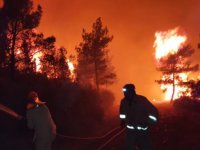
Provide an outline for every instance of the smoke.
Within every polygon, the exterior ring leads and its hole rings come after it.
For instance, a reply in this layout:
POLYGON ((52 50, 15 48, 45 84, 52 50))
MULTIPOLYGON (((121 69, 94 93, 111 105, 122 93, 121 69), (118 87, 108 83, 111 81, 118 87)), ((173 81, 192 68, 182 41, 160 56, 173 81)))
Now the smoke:
POLYGON ((0 0, 0 8, 2 8, 4 4, 3 0, 0 0))
POLYGON ((56 121, 58 126, 58 130, 62 133, 80 136, 81 135, 90 135, 91 133, 95 133, 98 129, 102 129, 105 119, 105 112, 108 112, 110 107, 111 107, 114 100, 114 97, 112 93, 108 91, 104 90, 99 93, 95 90, 91 88, 87 87, 82 87, 77 84, 72 83, 74 84, 66 84, 66 86, 60 86, 58 91, 53 95, 51 97, 53 96, 55 100, 54 101, 52 100, 50 108, 52 108, 55 120, 56 121))

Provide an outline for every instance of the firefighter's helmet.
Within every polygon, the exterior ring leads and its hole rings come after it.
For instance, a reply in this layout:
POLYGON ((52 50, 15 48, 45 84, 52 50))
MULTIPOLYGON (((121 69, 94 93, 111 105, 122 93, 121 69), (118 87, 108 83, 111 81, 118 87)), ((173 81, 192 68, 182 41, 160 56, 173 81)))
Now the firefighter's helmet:
POLYGON ((126 84, 123 88, 123 92, 131 92, 135 91, 135 87, 134 84, 126 84))

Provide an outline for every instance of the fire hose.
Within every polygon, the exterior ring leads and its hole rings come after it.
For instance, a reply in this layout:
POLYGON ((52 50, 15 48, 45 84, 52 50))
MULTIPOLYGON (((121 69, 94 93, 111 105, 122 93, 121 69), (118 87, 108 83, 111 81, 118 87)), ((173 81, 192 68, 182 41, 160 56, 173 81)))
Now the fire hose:
MULTIPOLYGON (((58 133, 57 132, 57 136, 61 136, 59 137, 75 140, 97 140, 106 138, 108 135, 118 130, 119 129, 121 128, 119 127, 117 127, 113 129, 101 136, 91 137, 77 137, 65 135, 58 133)), ((0 110, 19 120, 23 118, 22 116, 15 112, 15 111, 4 105, 0 104, 0 110)), ((123 132, 124 132, 125 128, 124 128, 118 132, 105 142, 104 144, 100 145, 101 146, 97 148, 97 150, 101 150, 113 140, 119 135, 123 132)))
MULTIPOLYGON (((61 136, 59 137, 75 140, 93 140, 102 139, 106 137, 113 132, 119 129, 120 128, 122 127, 117 127, 113 129, 101 136, 91 137, 78 137, 65 135, 58 133, 57 132, 57 136, 61 136)), ((4 112, 17 119, 18 120, 22 119, 24 117, 20 115, 10 108, 2 104, 0 104, 0 110, 4 112)))
POLYGON ((122 127, 117 127, 113 129, 101 136, 91 137, 80 137, 68 136, 61 134, 57 133, 57 135, 63 138, 71 139, 76 140, 93 140, 102 139, 106 137, 113 132, 122 127))
POLYGON ((126 128, 124 128, 118 132, 109 139, 103 144, 99 147, 98 146, 97 150, 102 150, 104 148, 110 143, 118 136, 124 132, 126 128))
POLYGON ((15 118, 19 120, 23 118, 23 117, 8 107, 4 105, 0 104, 0 110, 6 113, 15 118))

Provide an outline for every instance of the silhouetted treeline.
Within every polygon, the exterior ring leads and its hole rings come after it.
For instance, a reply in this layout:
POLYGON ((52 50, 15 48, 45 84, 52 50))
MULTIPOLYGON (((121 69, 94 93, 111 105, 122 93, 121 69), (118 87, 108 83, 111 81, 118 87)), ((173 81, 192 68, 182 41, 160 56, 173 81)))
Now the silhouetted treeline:
POLYGON ((199 80, 194 81, 196 80, 190 80, 190 81, 183 83, 186 85, 191 89, 191 97, 194 99, 198 98, 196 99, 200 98, 200 80, 198 79, 199 80))
MULTIPOLYGON (((35 74, 40 73, 45 75, 49 78, 53 79, 57 78, 64 79, 70 78, 72 73, 69 69, 69 65, 68 64, 70 57, 67 56, 67 50, 63 47, 57 47, 55 43, 57 38, 53 36, 45 37, 43 33, 38 32, 36 29, 39 25, 42 15, 42 8, 39 4, 36 9, 34 9, 32 0, 4 0, 4 4, 2 8, 0 8, 0 71, 8 71, 11 73, 9 75, 11 79, 15 79, 16 73, 29 74, 35 74)), ((77 53, 77 64, 75 69, 76 73, 76 80, 81 84, 85 86, 91 85, 96 87, 98 91, 101 85, 108 86, 106 85, 113 84, 116 80, 116 74, 112 65, 111 60, 108 54, 108 45, 112 40, 114 36, 109 36, 109 32, 107 26, 104 27, 100 17, 92 24, 92 31, 87 33, 84 28, 82 35, 83 41, 75 48, 77 53)))
POLYGON ((14 79, 16 72, 31 74, 40 72, 50 78, 69 78, 69 69, 67 63, 67 50, 63 47, 59 48, 55 46, 56 39, 54 36, 46 37, 41 33, 37 32, 36 27, 38 27, 41 20, 42 14, 42 8, 39 4, 35 11, 33 5, 33 0, 4 0, 4 4, 2 8, 0 8, 0 70, 9 70, 10 74, 9 73, 10 78, 14 79))

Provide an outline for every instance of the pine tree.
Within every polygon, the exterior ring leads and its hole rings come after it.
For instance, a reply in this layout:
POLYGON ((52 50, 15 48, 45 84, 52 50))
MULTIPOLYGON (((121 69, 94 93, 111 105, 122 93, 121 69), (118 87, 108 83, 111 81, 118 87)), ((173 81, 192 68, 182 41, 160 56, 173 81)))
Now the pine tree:
POLYGON ((107 27, 103 27, 102 23, 101 18, 98 18, 92 27, 92 31, 87 33, 85 29, 83 29, 82 38, 83 40, 76 49, 78 56, 77 75, 78 81, 84 83, 89 83, 87 82, 93 83, 96 87, 98 91, 100 86, 101 85, 113 84, 116 78, 116 75, 109 59, 108 54, 108 48, 107 50, 108 44, 112 41, 113 37, 114 36, 109 36, 107 27))
POLYGON ((57 54, 58 52, 56 59, 56 71, 58 78, 65 79, 69 79, 70 74, 69 69, 67 62, 67 51, 64 47, 60 47, 62 48, 57 49, 57 54))
POLYGON ((11 76, 13 79, 15 74, 16 68, 16 53, 17 49, 16 46, 20 38, 21 33, 27 30, 33 29, 34 28, 38 26, 41 18, 42 13, 42 9, 40 5, 38 5, 37 10, 33 12, 33 1, 31 0, 4 0, 4 4, 2 8, 0 10, 0 19, 0 23, 2 23, 1 27, 2 33, 4 33, 3 37, 4 39, 3 40, 7 41, 7 45, 8 50, 9 64, 11 76))
POLYGON ((38 53, 37 52, 38 47, 36 47, 34 42, 35 42, 37 35, 34 31, 35 30, 29 30, 25 32, 24 32, 21 37, 22 39, 22 44, 21 46, 22 54, 20 63, 23 64, 23 68, 22 69, 24 73, 34 73, 35 71, 35 66, 36 68, 34 61, 33 62, 33 57, 34 53, 38 53))
POLYGON ((159 62, 159 67, 157 67, 157 70, 161 72, 162 72, 164 78, 155 81, 159 84, 170 85, 172 85, 173 89, 171 98, 171 102, 173 101, 174 97, 175 89, 177 85, 182 86, 184 85, 182 79, 181 79, 179 74, 181 73, 185 73, 197 71, 199 69, 199 65, 198 64, 194 65, 191 65, 189 58, 194 52, 194 48, 193 50, 190 45, 188 45, 181 48, 174 54, 170 54, 165 57, 160 59, 159 62))
POLYGON ((41 48, 43 52, 43 55, 41 59, 42 66, 41 69, 42 73, 49 77, 50 78, 57 78, 56 71, 55 73, 56 67, 56 60, 55 56, 56 54, 56 50, 55 46, 56 38, 53 36, 45 38, 44 39, 43 34, 38 40, 38 44, 42 46, 41 48))

